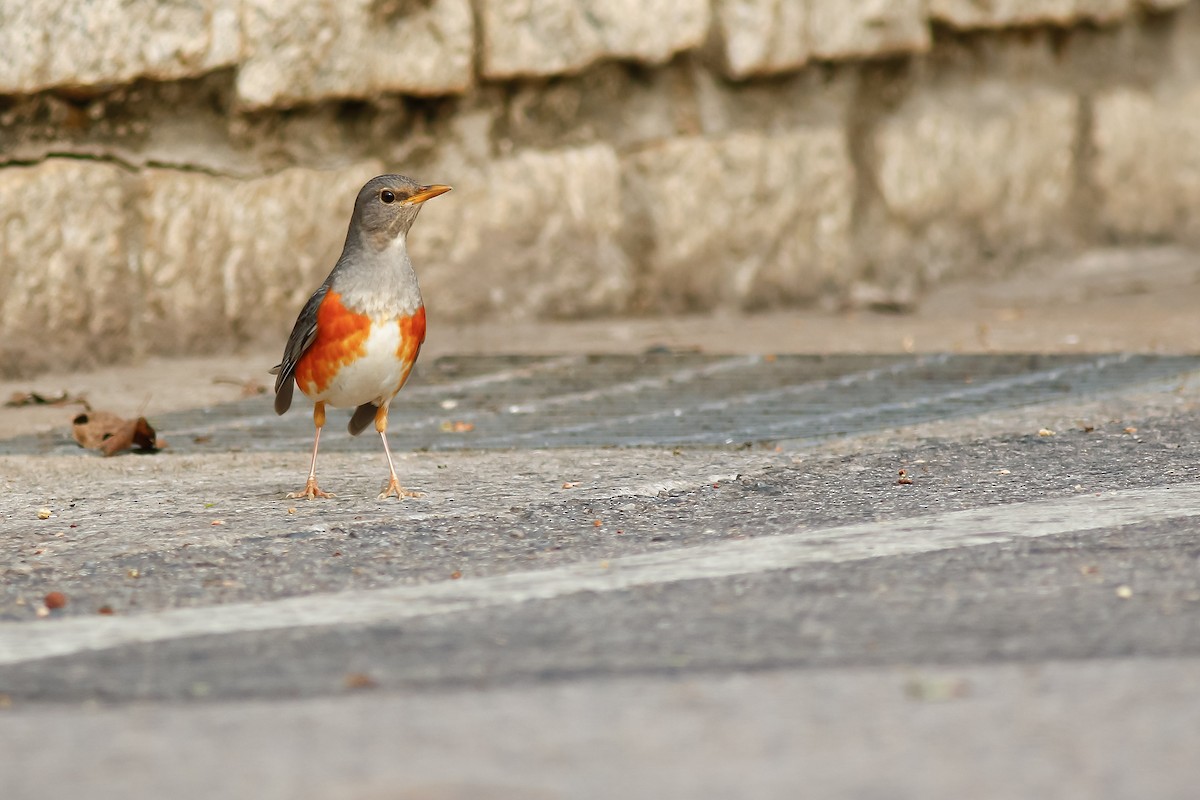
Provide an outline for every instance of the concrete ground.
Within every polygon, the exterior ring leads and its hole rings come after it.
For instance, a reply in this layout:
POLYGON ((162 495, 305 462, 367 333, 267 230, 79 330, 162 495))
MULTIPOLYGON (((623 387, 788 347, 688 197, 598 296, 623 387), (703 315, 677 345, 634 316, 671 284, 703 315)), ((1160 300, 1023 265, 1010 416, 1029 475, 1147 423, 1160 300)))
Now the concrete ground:
POLYGON ((420 371, 395 406, 392 439, 403 481, 426 494, 402 503, 374 499, 385 475, 376 437, 348 438, 337 416, 324 437, 319 476, 338 497, 319 503, 284 499, 304 481, 310 432, 302 408, 279 420, 251 383, 267 380, 273 349, 217 358, 174 360, 0 384, 0 397, 26 391, 84 393, 95 408, 146 413, 169 444, 160 454, 98 458, 69 440, 72 406, 0 408, 0 542, 0 781, 4 797, 506 798, 817 797, 1191 797, 1200 774, 1200 435, 1198 260, 1174 250, 1090 255, 1039 279, 1037 272, 982 288, 948 287, 905 316, 859 311, 508 326, 503 340, 486 327, 432 328, 420 371), (47 592, 63 593, 66 606, 44 610, 47 592))

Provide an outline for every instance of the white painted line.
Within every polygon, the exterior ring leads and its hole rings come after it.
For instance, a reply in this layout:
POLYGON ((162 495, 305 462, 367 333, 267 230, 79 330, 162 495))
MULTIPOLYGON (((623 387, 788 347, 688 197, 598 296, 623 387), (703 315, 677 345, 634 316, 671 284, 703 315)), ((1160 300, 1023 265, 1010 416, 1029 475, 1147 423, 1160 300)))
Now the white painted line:
POLYGON ((172 610, 124 617, 85 617, 0 624, 0 664, 11 664, 132 644, 158 642, 196 636, 320 626, 382 623, 471 609, 566 597, 586 592, 603 593, 690 580, 723 578, 797 568, 810 563, 830 563, 916 554, 1141 523, 1200 516, 1200 482, 999 506, 894 521, 844 526, 755 539, 730 541, 613 559, 606 565, 591 563, 533 572, 372 590, 358 590, 269 601, 172 610))

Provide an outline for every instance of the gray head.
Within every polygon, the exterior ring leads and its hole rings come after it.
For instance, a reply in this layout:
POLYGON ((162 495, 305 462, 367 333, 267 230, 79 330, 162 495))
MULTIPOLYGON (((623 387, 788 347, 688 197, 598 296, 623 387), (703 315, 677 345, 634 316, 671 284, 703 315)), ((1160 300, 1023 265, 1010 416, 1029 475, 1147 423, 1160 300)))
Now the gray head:
POLYGON ((422 204, 427 200, 449 191, 451 187, 443 185, 422 185, 405 176, 392 174, 375 177, 366 183, 357 195, 349 236, 357 230, 363 244, 382 250, 399 237, 406 236, 417 216, 422 204))

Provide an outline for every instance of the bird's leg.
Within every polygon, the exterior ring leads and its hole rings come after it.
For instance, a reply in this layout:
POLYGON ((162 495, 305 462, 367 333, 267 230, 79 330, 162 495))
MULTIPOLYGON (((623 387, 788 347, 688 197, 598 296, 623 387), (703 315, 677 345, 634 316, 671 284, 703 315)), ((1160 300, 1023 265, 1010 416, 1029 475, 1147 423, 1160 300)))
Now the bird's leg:
POLYGON ((335 495, 319 490, 315 476, 315 466, 321 431, 325 423, 325 402, 315 402, 313 415, 315 430, 314 444, 309 475, 304 490, 299 492, 292 492, 287 495, 287 499, 302 499, 329 498, 335 495))
POLYGON ((375 419, 375 426, 380 435, 388 462, 390 474, 390 479, 386 488, 379 494, 378 499, 385 499, 391 496, 395 496, 399 499, 406 497, 422 497, 423 493, 405 489, 399 484, 390 451, 386 434, 388 406, 386 403, 378 408, 375 419))

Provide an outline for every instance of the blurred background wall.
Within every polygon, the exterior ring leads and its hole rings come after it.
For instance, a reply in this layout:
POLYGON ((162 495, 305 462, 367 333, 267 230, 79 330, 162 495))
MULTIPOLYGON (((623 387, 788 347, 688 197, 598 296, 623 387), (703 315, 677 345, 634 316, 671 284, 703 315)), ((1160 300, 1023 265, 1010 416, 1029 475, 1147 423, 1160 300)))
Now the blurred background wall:
POLYGON ((389 170, 456 187, 424 210, 411 241, 432 324, 479 318, 553 318, 837 304, 854 295, 903 304, 937 281, 999 275, 1030 256, 1118 243, 1200 242, 1200 0, 87 0, 0 0, 0 370, 9 373, 118 360, 148 353, 209 352, 281 337, 339 252, 355 191, 366 178, 389 170))

